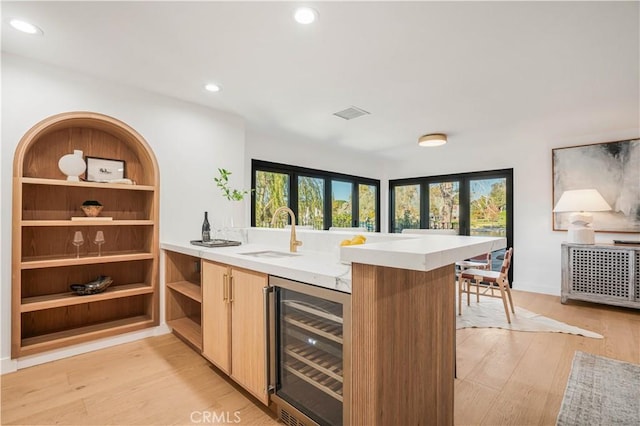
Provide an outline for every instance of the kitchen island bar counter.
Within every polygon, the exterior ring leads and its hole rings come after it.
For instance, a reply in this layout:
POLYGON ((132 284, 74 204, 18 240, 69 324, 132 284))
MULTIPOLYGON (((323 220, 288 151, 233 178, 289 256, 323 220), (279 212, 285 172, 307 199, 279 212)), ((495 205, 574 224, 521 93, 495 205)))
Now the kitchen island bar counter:
POLYGON ((288 231, 249 228, 246 235, 249 242, 241 246, 210 249, 192 246, 188 243, 162 243, 163 249, 340 291, 351 294, 351 327, 344 334, 352 340, 350 354, 345 354, 345 386, 350 387, 347 415, 343 423, 353 425, 453 425, 455 354, 455 261, 505 248, 506 238, 394 234, 366 234, 367 241, 365 245, 339 247, 340 241, 354 234, 349 233, 299 230, 297 237, 305 243, 296 255, 288 256, 288 231), (258 257, 245 254, 259 251, 286 252, 281 257, 258 257))
POLYGON ((351 265, 338 262, 337 253, 314 251, 299 252, 291 256, 281 257, 255 257, 243 253, 270 252, 288 252, 287 248, 280 245, 267 245, 259 243, 250 243, 232 247, 208 248, 194 246, 187 242, 182 243, 178 242, 172 243, 161 243, 161 249, 180 253, 212 261, 268 274, 347 293, 351 293, 351 265))
POLYGON ((288 230, 274 229, 248 228, 247 233, 249 243, 231 247, 209 248, 192 245, 187 241, 163 242, 160 248, 210 260, 344 292, 351 293, 351 263, 357 263, 420 271, 428 271, 452 264, 457 261, 506 247, 505 238, 404 234, 385 234, 367 233, 367 244, 339 247, 339 242, 346 237, 351 237, 353 232, 335 232, 298 230, 298 235, 305 243, 298 251, 290 256, 276 257, 256 257, 245 254, 263 251, 273 251, 288 254, 288 230))
MULTIPOLYGON (((465 236, 435 235, 419 235, 413 234, 413 238, 406 238, 362 245, 341 247, 341 261, 420 271, 427 271, 453 264, 457 261, 466 259, 504 248, 506 247, 506 238, 465 236)), ((400 234, 404 236, 409 234, 400 234)))

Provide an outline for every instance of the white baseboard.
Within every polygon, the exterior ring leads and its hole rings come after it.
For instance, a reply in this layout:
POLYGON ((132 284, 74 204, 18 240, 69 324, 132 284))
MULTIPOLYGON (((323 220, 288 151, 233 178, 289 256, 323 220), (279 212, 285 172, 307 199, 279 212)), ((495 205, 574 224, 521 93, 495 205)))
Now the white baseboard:
POLYGON ((542 284, 535 282, 524 282, 520 281, 518 282, 514 282, 512 287, 514 290, 518 290, 536 293, 548 294, 549 295, 560 296, 560 286, 555 283, 547 285, 542 284))
POLYGON ((37 365, 61 359, 102 349, 151 337, 169 333, 171 330, 165 323, 160 326, 130 333, 98 340, 83 344, 76 345, 61 349, 55 350, 40 354, 23 357, 16 360, 8 359, 2 359, 2 374, 37 365))
POLYGON ((0 374, 4 375, 5 374, 17 371, 18 367, 18 364, 16 360, 11 359, 7 357, 8 358, 4 358, 0 359, 0 374))

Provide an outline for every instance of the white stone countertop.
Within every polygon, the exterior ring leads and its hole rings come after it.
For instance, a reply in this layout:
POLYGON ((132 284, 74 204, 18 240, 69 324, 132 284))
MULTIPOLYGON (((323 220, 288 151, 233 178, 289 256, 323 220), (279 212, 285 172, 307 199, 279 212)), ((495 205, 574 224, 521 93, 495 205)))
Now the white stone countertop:
POLYGON ((413 235, 418 238, 401 239, 354 246, 347 246, 341 247, 341 261, 368 264, 420 271, 428 271, 479 255, 501 249, 506 247, 506 238, 500 237, 488 237, 437 235, 413 235))
POLYGON ((421 271, 427 271, 455 263, 457 261, 501 249, 506 247, 506 238, 439 235, 381 234, 373 233, 365 234, 369 240, 363 245, 338 247, 339 241, 345 237, 350 237, 355 233, 315 231, 298 232, 298 238, 306 242, 297 253, 288 254, 288 231, 249 228, 249 241, 257 241, 231 247, 209 248, 191 245, 189 241, 163 242, 160 248, 205 259, 339 291, 351 294, 351 262, 384 266, 421 271), (283 257, 258 257, 245 254, 265 251, 281 253, 283 257))
POLYGON ((351 265, 339 263, 338 250, 334 252, 306 251, 280 257, 258 257, 242 254, 268 251, 289 254, 288 247, 251 243, 231 247, 209 248, 191 245, 188 241, 175 243, 161 243, 162 249, 181 253, 209 260, 306 283, 347 293, 351 293, 351 265))

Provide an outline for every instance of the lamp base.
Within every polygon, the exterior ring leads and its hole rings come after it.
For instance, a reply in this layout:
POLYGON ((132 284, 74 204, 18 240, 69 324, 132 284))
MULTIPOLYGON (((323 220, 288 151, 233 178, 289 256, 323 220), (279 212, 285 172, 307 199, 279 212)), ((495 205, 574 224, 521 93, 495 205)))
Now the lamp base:
POLYGON ((587 244, 591 245, 595 244, 595 234, 593 229, 588 227, 580 226, 575 227, 570 225, 568 232, 568 242, 576 244, 587 244))

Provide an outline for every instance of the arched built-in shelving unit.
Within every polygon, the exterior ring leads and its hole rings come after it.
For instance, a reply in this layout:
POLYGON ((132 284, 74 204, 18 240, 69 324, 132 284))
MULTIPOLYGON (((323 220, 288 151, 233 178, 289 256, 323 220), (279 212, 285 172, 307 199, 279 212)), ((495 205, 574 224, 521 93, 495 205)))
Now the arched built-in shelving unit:
POLYGON ((158 249, 159 173, 154 154, 142 136, 128 125, 112 117, 92 112, 67 112, 50 117, 33 126, 22 138, 16 150, 13 167, 12 310, 12 359, 18 357, 158 325, 158 249), (66 176, 58 169, 58 159, 76 150, 82 150, 85 156, 126 161, 126 178, 133 180, 133 185, 66 180, 66 176), (70 293, 69 284, 91 281, 101 274, 111 276, 114 282, 104 293, 80 296, 70 293), (98 200, 105 206, 100 216, 111 220, 74 221, 70 218, 84 216, 80 205, 86 200, 98 200), (85 242, 80 248, 80 257, 76 257, 76 248, 72 243, 75 231, 82 231, 85 242), (98 246, 92 242, 98 230, 103 231, 105 241, 98 256, 98 246))

